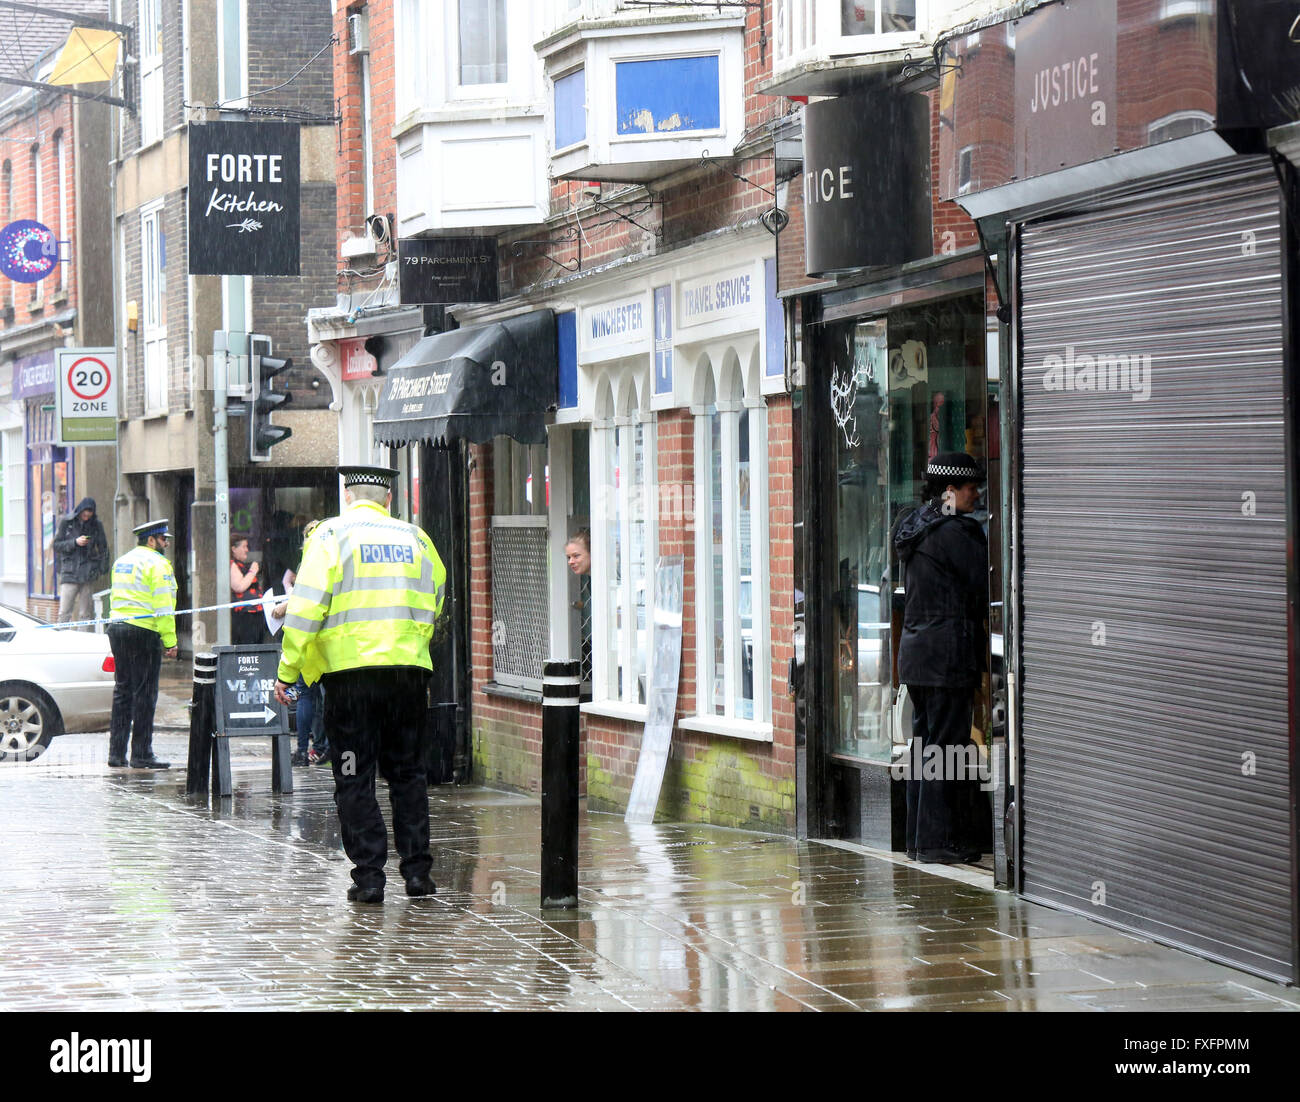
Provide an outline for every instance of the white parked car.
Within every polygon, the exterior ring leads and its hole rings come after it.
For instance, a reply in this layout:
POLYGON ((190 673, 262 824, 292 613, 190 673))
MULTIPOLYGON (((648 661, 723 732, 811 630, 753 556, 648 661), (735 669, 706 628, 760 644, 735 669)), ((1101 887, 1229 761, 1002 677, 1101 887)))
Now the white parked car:
POLYGON ((31 760, 44 752, 53 736, 66 732, 107 730, 111 714, 115 667, 106 635, 46 626, 37 617, 0 605, 0 762, 31 760))

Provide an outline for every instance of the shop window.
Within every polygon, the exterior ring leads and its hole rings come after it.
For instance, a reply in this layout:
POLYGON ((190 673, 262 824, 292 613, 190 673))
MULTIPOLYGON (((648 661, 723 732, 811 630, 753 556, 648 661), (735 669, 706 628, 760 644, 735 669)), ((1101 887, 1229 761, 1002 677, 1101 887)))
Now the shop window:
POLYGON ((764 557, 766 518, 766 412, 760 398, 746 401, 739 364, 733 353, 721 372, 720 385, 715 386, 712 368, 705 364, 702 397, 696 416, 697 552, 698 654, 697 711, 700 716, 763 722, 769 720, 768 683, 768 570, 764 557))
POLYGON ((597 415, 592 434, 593 520, 592 544, 594 612, 593 619, 593 700, 646 705, 650 672, 651 606, 655 552, 654 510, 655 426, 648 408, 648 378, 635 384, 625 379, 622 403, 616 408, 611 381, 604 380, 598 392, 597 415))
POLYGON ((28 481, 28 508, 29 594, 35 597, 57 597, 57 560, 53 544, 59 521, 69 510, 69 466, 66 449, 46 443, 34 442, 53 440, 53 418, 50 412, 42 410, 38 416, 29 412, 28 481))
POLYGON ((550 617, 548 575, 548 516, 549 485, 546 445, 524 445, 506 437, 496 437, 493 444, 494 508, 491 525, 493 678, 497 683, 539 690, 550 641, 550 617))

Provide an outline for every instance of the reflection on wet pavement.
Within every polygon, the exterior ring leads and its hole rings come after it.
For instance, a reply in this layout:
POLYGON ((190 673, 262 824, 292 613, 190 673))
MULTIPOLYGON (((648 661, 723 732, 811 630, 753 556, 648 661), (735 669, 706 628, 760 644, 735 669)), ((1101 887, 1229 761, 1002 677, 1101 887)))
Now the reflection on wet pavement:
MULTIPOLYGON (((0 956, 0 1009, 387 1009, 780 1010, 925 1009, 1018 1010, 1292 1010, 1300 1008, 1297 992, 1099 925, 905 865, 848 850, 696 824, 629 827, 616 817, 592 814, 584 818, 580 911, 542 913, 538 906, 539 805, 532 799, 480 788, 434 788, 431 799, 436 898, 407 899, 390 855, 388 899, 382 908, 347 903, 348 864, 342 853, 327 769, 296 769, 293 795, 271 795, 269 746, 237 743, 235 797, 223 803, 185 797, 183 767, 163 774, 108 770, 102 763, 104 736, 64 736, 40 762, 0 767, 0 827, 6 840, 0 930, 4 946, 26 948, 0 956)), ((184 763, 184 737, 160 737, 158 753, 184 763)))

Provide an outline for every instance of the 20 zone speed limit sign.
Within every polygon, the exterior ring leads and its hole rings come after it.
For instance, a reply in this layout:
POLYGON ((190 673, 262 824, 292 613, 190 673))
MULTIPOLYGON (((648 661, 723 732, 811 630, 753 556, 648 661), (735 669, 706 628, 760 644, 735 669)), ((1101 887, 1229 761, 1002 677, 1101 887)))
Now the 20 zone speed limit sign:
POLYGON ((110 348, 65 348, 56 350, 56 413, 59 443, 63 445, 111 444, 115 442, 117 427, 117 370, 115 350, 110 348))

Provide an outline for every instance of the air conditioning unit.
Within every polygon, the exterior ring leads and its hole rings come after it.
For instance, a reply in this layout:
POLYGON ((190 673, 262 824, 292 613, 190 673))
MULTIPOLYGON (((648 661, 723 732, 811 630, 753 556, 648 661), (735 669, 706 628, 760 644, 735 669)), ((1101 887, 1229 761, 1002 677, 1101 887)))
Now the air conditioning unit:
POLYGON ((370 48, 368 25, 368 17, 363 11, 348 15, 348 47, 350 55, 356 55, 369 54, 370 48))

